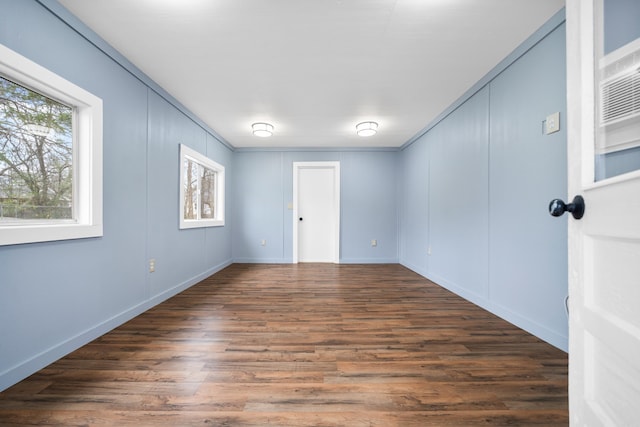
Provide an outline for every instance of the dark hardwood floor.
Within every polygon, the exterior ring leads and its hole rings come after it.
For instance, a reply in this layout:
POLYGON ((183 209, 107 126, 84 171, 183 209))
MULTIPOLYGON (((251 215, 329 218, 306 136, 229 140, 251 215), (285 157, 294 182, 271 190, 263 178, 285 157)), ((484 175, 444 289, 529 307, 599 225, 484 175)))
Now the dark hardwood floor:
POLYGON ((56 362, 0 394, 0 425, 229 426, 545 426, 568 425, 567 378, 567 354, 460 298, 399 265, 334 265, 330 264, 258 265, 235 264, 56 362))

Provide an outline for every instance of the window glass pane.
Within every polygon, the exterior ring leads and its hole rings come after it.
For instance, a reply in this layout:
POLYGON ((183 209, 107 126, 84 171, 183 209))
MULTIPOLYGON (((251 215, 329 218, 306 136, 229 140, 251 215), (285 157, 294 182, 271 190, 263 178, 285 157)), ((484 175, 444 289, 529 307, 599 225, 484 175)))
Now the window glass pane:
POLYGON ((215 218, 215 203, 216 173, 214 170, 204 167, 201 168, 203 173, 201 181, 201 218, 211 219, 215 218))
POLYGON ((24 222, 30 220, 56 220, 73 218, 73 134, 73 108, 67 106, 4 78, 0 76, 0 221, 9 222, 24 222))
POLYGON ((198 174, 199 165, 188 158, 185 161, 184 169, 185 173, 184 182, 185 187, 184 192, 184 219, 198 219, 198 184, 199 172, 198 174))
POLYGON ((601 13, 595 13, 599 20, 595 22, 596 92, 597 99, 596 118, 596 156, 595 160, 596 180, 609 178, 640 169, 640 27, 638 23, 640 16, 640 2, 625 0, 598 0, 595 5, 601 13))
POLYGON ((225 170, 223 166, 183 144, 180 144, 180 160, 179 164, 181 168, 180 177, 180 205, 179 209, 180 215, 180 229, 224 226, 224 196, 225 170))

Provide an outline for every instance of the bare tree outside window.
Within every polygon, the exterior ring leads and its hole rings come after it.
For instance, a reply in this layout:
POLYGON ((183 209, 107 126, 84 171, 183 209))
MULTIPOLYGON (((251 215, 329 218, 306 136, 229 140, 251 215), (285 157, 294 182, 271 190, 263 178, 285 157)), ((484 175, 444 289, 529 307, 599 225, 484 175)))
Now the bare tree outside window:
POLYGON ((185 175, 184 184, 185 187, 184 192, 185 197, 184 204, 184 219, 198 219, 198 205, 197 201, 198 191, 198 164, 189 159, 185 159, 184 170, 185 175))
POLYGON ((183 181, 184 185, 184 219, 196 220, 203 219, 211 219, 215 218, 216 177, 216 171, 208 168, 188 158, 184 159, 184 177, 183 181))
POLYGON ((224 197, 225 167, 183 144, 180 144, 180 229, 191 228, 224 226, 224 208, 225 204, 224 197))
POLYGON ((0 221, 16 221, 46 219, 72 219, 73 187, 73 108, 31 90, 0 76, 0 221))
POLYGON ((216 172, 206 167, 202 167, 201 192, 201 218, 215 218, 215 202, 216 196, 215 192, 216 188, 216 172))

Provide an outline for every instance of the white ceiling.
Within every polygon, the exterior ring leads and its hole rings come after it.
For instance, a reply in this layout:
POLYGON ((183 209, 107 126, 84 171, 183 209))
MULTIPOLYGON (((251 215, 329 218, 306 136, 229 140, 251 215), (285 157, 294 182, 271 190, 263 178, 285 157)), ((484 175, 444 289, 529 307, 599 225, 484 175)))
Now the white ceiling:
POLYGON ((562 0, 58 0, 69 10, 197 116, 234 147, 399 147, 412 138, 565 5, 562 0), (367 138, 355 135, 355 124, 369 119, 380 123, 378 135, 367 138), (274 137, 258 138, 251 134, 250 124, 264 120, 275 125, 274 137))

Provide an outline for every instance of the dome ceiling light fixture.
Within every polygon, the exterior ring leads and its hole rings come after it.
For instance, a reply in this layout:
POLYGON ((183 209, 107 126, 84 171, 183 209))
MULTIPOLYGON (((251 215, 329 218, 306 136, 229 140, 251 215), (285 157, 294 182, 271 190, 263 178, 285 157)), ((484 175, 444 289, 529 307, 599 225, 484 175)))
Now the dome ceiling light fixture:
POLYGON ((356 125, 356 131, 358 135, 363 137, 372 136, 376 134, 377 133, 378 123, 371 121, 365 121, 367 122, 362 122, 356 125))
POLYGON ((252 129, 253 135, 260 137, 268 137, 272 136, 274 128, 274 126, 268 123, 262 122, 252 123, 252 129))

